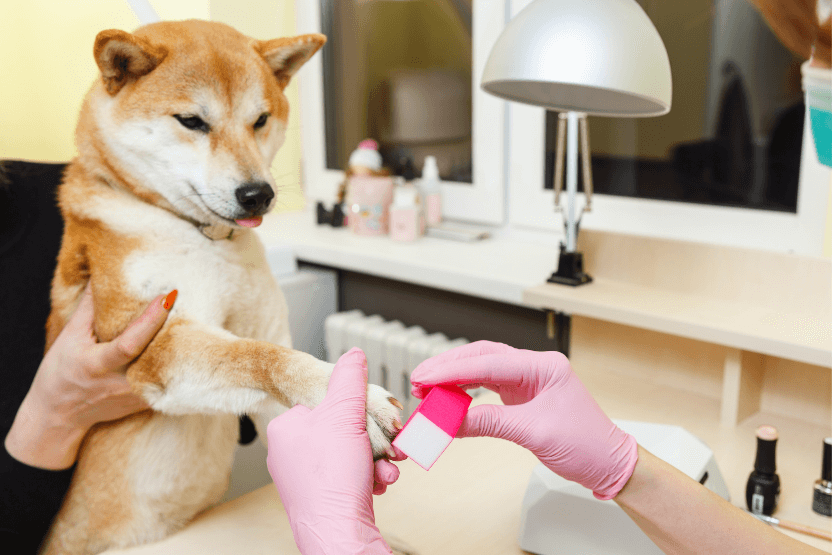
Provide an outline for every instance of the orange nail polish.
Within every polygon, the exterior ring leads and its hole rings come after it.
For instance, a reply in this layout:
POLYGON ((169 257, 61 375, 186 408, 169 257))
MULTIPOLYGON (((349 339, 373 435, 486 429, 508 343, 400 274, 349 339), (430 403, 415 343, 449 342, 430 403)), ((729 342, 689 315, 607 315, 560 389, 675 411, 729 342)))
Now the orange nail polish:
POLYGON ((164 309, 169 311, 172 307, 176 299, 178 294, 178 290, 174 289, 163 299, 162 305, 164 309))

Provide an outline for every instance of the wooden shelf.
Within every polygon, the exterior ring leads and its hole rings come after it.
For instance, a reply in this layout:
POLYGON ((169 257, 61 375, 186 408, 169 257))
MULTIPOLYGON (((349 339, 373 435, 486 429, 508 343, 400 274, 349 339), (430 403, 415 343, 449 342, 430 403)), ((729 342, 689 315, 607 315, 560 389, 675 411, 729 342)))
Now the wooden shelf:
POLYGON ((832 368, 832 323, 814 314, 778 312, 768 307, 652 288, 598 277, 590 284, 574 287, 545 283, 527 289, 523 296, 524 303, 534 306, 599 319, 722 345, 736 349, 755 352, 832 368))
POLYGON ((763 355, 832 369, 832 260, 594 232, 583 232, 580 248, 584 251, 594 282, 576 287, 542 283, 529 288, 523 293, 523 302, 531 306, 587 317, 723 346, 724 350, 720 424, 733 426, 759 410, 763 377, 763 355))

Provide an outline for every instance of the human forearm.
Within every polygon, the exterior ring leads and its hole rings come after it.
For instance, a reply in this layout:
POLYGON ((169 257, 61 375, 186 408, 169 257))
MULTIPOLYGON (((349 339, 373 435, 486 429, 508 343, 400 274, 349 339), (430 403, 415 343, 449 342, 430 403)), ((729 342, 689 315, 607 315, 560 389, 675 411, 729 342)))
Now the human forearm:
POLYGON ((50 470, 62 470, 71 467, 75 462, 80 445, 86 431, 61 420, 59 416, 39 408, 31 395, 27 395, 17 413, 11 428, 5 439, 5 449, 15 460, 30 466, 50 470))
POLYGON ((72 467, 61 471, 55 471, 38 468, 22 463, 0 447, 0 506, 0 542, 5 553, 36 553, 40 543, 61 506, 63 498, 69 486, 73 471, 72 467))
POLYGON ((726 501, 639 446, 639 456, 633 475, 614 500, 666 554, 712 553, 729 554, 759 553, 793 555, 823 553, 818 550, 773 529, 726 501))

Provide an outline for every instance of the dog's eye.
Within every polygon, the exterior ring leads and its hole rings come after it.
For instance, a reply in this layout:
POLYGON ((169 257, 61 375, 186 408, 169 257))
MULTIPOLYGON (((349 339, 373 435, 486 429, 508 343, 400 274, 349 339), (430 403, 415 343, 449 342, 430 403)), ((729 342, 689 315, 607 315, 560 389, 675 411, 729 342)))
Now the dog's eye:
POLYGON ((254 129, 256 130, 261 128, 265 125, 268 118, 270 114, 268 113, 262 113, 257 120, 254 125, 254 129))
POLYGON ((203 120, 200 117, 191 115, 185 115, 175 114, 174 116, 180 124, 187 128, 187 129, 200 131, 206 133, 210 131, 210 126, 203 120))

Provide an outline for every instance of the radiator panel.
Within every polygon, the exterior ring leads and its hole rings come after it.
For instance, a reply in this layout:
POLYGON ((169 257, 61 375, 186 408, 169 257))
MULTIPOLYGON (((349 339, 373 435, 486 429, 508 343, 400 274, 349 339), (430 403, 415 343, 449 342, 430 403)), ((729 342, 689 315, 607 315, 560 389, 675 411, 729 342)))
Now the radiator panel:
POLYGON ((329 315, 325 321, 327 360, 332 363, 353 347, 360 347, 368 357, 368 382, 387 388, 404 405, 403 419, 407 419, 421 401, 411 395, 410 374, 422 361, 467 343, 465 338, 450 339, 442 333, 431 333, 419 326, 405 327, 399 320, 387 321, 377 315, 368 316, 358 309, 329 315))

